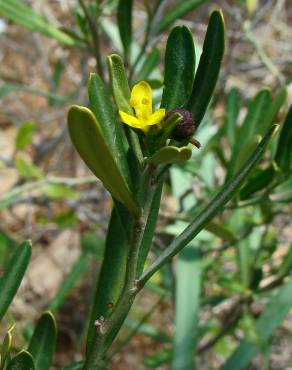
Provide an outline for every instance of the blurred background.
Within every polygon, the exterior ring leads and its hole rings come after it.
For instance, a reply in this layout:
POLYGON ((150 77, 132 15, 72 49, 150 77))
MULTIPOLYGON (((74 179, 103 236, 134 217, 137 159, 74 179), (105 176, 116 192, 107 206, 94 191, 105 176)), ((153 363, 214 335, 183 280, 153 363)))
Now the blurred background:
MULTIPOLYGON (((33 257, 24 280, 5 321, 0 326, 0 336, 4 335, 11 321, 16 320, 16 346, 22 346, 30 336, 35 321, 43 310, 49 308, 56 313, 58 328, 58 341, 55 364, 58 369, 73 360, 79 361, 85 348, 86 325, 93 288, 102 256, 104 239, 111 206, 110 196, 79 159, 68 137, 66 118, 69 104, 87 105, 87 80, 90 72, 96 71, 96 59, 84 44, 79 45, 77 36, 72 46, 37 32, 32 32, 1 13, 1 0, 0 7, 0 272, 15 245, 24 239, 31 239, 33 243, 33 257)), ((223 182, 224 168, 207 143, 218 134, 226 117, 226 98, 231 89, 236 88, 243 105, 239 119, 246 113, 245 103, 263 86, 269 87, 273 93, 282 86, 288 86, 287 101, 291 102, 292 50, 292 3, 288 0, 201 1, 199 5, 172 24, 186 24, 192 30, 198 54, 201 49, 211 10, 217 7, 222 9, 226 21, 227 41, 224 60, 214 98, 198 134, 206 157, 197 152, 188 166, 174 167, 164 188, 162 209, 153 252, 154 257, 185 225, 184 215, 194 199, 210 196, 223 182)), ((239 341, 248 334, 255 335, 252 323, 242 321, 229 336, 222 335, 213 343, 209 340, 219 327, 229 329, 228 319, 237 309, 232 307, 242 288, 230 285, 236 270, 236 260, 229 235, 212 231, 201 236, 199 243, 204 244, 202 262, 204 279, 202 308, 199 315, 200 330, 196 360, 198 369, 218 369, 239 341), (213 302, 207 298, 221 296, 223 291, 227 299, 213 302), (229 282, 223 281, 226 276, 230 277, 229 282)), ((179 273, 176 261, 154 277, 151 284, 140 296, 116 344, 117 354, 108 369, 124 370, 153 368, 168 369, 172 354, 172 342, 174 335, 176 277, 179 273)), ((281 266, 292 242, 291 207, 288 202, 277 205, 267 233, 266 224, 259 222, 255 238, 268 237, 270 253, 260 262, 264 276, 263 287, 273 280, 270 275, 281 266)), ((66 29, 66 34, 87 35, 82 6, 75 0, 32 0, 23 2, 54 24, 66 29)), ((164 52, 170 25, 149 41, 132 77, 132 82, 146 78, 155 89, 155 101, 159 102, 163 80, 164 52), (150 54, 152 59, 146 74, 144 62, 150 54)), ((262 353, 257 356, 248 369, 292 369, 292 314, 290 313, 276 332, 266 362, 262 353)), ((116 19, 117 0, 103 0, 101 7, 99 34, 102 64, 106 66, 106 55, 113 53, 124 54, 116 19)), ((147 11, 155 1, 134 1, 133 16, 133 38, 131 59, 135 60, 144 41, 147 11)), ((262 309, 265 298, 255 303, 252 312, 255 318, 262 309)), ((283 121, 287 108, 287 102, 277 116, 277 121, 283 121)), ((169 1, 164 10, 164 15, 175 5, 176 1, 169 1)), ((262 240, 249 242, 251 246, 262 244, 262 240)), ((247 213, 254 218, 256 211, 252 208, 247 213)))

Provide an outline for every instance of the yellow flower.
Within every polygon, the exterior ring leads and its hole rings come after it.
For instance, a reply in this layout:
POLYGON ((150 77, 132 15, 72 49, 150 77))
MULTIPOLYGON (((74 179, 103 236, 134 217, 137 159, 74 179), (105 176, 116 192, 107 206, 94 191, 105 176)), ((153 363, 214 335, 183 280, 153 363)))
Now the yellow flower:
POLYGON ((141 81, 133 87, 131 94, 130 103, 133 108, 135 112, 135 116, 129 114, 119 110, 119 115, 122 122, 125 123, 134 128, 137 128, 142 130, 146 133, 151 126, 157 124, 161 122, 165 115, 165 109, 159 109, 152 113, 152 92, 151 88, 147 82, 141 81))

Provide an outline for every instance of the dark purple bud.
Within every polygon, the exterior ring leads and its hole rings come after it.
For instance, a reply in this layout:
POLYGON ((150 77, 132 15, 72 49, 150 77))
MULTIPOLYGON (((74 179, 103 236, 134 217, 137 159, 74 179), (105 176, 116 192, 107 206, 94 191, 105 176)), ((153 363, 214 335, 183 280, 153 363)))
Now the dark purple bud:
POLYGON ((194 133, 196 128, 194 123, 194 119, 193 118, 192 113, 185 109, 181 108, 175 108, 167 113, 165 118, 167 119, 168 117, 174 113, 178 113, 182 115, 182 119, 177 125, 172 132, 171 137, 176 140, 178 141, 187 140, 191 138, 191 137, 194 133))

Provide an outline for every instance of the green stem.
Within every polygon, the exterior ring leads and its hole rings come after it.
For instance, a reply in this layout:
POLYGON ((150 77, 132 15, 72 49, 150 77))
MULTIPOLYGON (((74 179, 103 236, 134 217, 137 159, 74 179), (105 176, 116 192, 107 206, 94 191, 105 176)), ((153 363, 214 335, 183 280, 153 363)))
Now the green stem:
MULTIPOLYGON (((84 370, 93 370, 104 366, 103 358, 110 344, 114 338, 113 333, 117 332, 121 324, 124 320, 132 305, 138 291, 136 284, 138 259, 140 247, 143 240, 146 222, 147 222, 150 211, 153 198, 157 185, 151 182, 152 176, 145 176, 148 185, 148 189, 144 205, 144 212, 136 219, 132 228, 131 236, 131 240, 129 247, 124 285, 122 292, 110 316, 103 321, 101 318, 97 318, 98 327, 97 328, 97 333, 92 344, 91 349, 84 366, 84 370), (112 340, 108 340, 109 336, 112 340)), ((143 183, 144 188, 146 184, 143 183)))
POLYGON ((104 75, 102 65, 102 60, 100 50, 100 43, 99 32, 97 26, 97 22, 95 23, 88 11, 88 10, 83 0, 78 0, 81 7, 84 13, 86 19, 88 23, 92 37, 92 41, 93 45, 92 46, 92 50, 96 60, 97 66, 97 71, 103 81, 104 81, 104 75))
POLYGON ((267 146, 279 127, 275 124, 264 137, 256 149, 234 177, 228 181, 221 191, 220 191, 203 211, 198 214, 190 225, 175 239, 173 241, 166 250, 162 252, 155 262, 145 271, 137 282, 139 291, 152 276, 156 272, 167 263, 189 243, 206 225, 223 207, 234 195, 240 188, 246 178, 262 156, 267 146))
POLYGON ((129 75, 129 80, 131 81, 135 72, 136 68, 144 54, 152 36, 155 35, 158 22, 160 18, 161 13, 168 0, 158 0, 155 5, 150 15, 148 12, 148 16, 144 40, 139 53, 134 62, 130 70, 129 75))

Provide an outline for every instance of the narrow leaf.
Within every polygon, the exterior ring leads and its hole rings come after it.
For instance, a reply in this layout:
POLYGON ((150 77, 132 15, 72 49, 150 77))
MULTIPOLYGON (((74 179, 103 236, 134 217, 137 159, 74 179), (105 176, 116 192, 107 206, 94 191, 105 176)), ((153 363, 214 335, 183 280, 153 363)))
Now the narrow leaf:
POLYGON ((57 329, 55 320, 52 314, 47 310, 40 318, 37 323, 32 337, 29 344, 28 349, 29 353, 33 355, 36 370, 49 370, 52 365, 55 350, 56 342, 56 334, 57 329))
POLYGON ((241 98, 239 92, 236 88, 232 88, 228 94, 227 96, 226 107, 226 115, 225 120, 226 128, 226 132, 230 147, 234 145, 236 139, 237 121, 241 106, 241 98))
POLYGON ((33 32, 38 32, 48 37, 55 39, 60 42, 70 46, 78 45, 75 40, 65 33, 59 30, 58 27, 50 23, 44 18, 35 12, 22 1, 16 0, 0 0, 0 14, 4 16, 18 24, 19 24, 33 32))
MULTIPOLYGON (((274 332, 284 319, 292 307, 292 279, 282 286, 278 292, 266 306, 264 311, 256 322, 256 329, 260 336, 261 343, 267 343, 272 336, 274 332)), ((221 370, 245 370, 248 366, 254 357, 259 351, 260 347, 254 344, 249 343, 243 340, 239 346, 227 361, 221 368, 221 370)))
POLYGON ((195 65, 195 51, 192 34, 188 28, 184 26, 176 26, 171 32, 168 38, 165 53, 165 65, 164 88, 162 98, 161 107, 162 107, 169 111, 174 108, 183 107, 189 100, 193 85, 195 65))
POLYGON ((103 183, 105 187, 111 194, 115 198, 125 205, 128 209, 135 213, 139 213, 139 208, 122 175, 106 143, 99 124, 90 110, 84 107, 76 106, 72 106, 69 111, 68 116, 68 126, 71 139, 80 156, 89 168, 103 183))
POLYGON ((130 56, 131 45, 132 41, 132 14, 133 0, 119 0, 117 12, 117 18, 119 30, 120 35, 124 50, 124 52, 126 60, 128 60, 130 56))
POLYGON ((289 178, 289 179, 285 181, 274 189, 274 191, 269 195, 269 199, 274 202, 287 203, 291 202, 292 200, 292 178, 289 178))
POLYGON ((75 263, 72 268, 68 275, 66 276, 53 299, 49 306, 49 310, 54 312, 58 311, 62 304, 64 303, 65 299, 74 286, 78 281, 85 270, 86 266, 86 257, 83 253, 75 263))
POLYGON ((137 72, 136 77, 137 81, 146 80, 154 69, 159 63, 160 58, 160 54, 159 49, 156 48, 155 47, 145 59, 139 71, 137 72))
POLYGON ((193 221, 161 254, 157 259, 142 275, 138 282, 138 286, 143 286, 152 275, 165 264, 169 261, 189 243, 211 220, 215 215, 221 211, 223 207, 235 194, 240 188, 250 173, 263 155, 269 143, 274 136, 278 128, 278 125, 274 125, 268 132, 255 150, 233 178, 228 181, 223 187, 223 189, 218 193, 204 210, 198 214, 193 221))
POLYGON ((284 122, 281 130, 276 153, 275 157, 275 161, 278 166, 285 176, 289 170, 291 166, 292 154, 291 150, 292 146, 292 105, 291 105, 288 112, 284 122))
POLYGON ((6 370, 34 370, 35 368, 33 359, 30 353, 26 351, 23 350, 14 357, 9 363, 6 370))
POLYGON ((198 127, 202 120, 211 98, 216 84, 223 57, 225 44, 225 28, 223 15, 220 10, 215 10, 211 15, 208 26, 198 67, 196 73, 191 96, 187 105, 187 108, 193 112, 195 125, 198 127))
POLYGON ((119 297, 123 288, 125 273, 125 268, 127 256, 127 251, 128 239, 123 224, 124 220, 121 220, 115 206, 112 212, 107 234, 104 259, 98 279, 96 288, 88 331, 87 342, 87 354, 89 354, 96 334, 94 323, 101 316, 105 318, 109 316, 119 297))
POLYGON ((186 146, 180 148, 172 146, 167 146, 160 149, 154 154, 150 157, 146 159, 146 163, 151 163, 156 165, 161 164, 183 163, 191 158, 192 154, 192 149, 186 146))
POLYGON ((268 110, 270 107, 272 102, 271 93, 269 89, 263 87, 257 94, 254 99, 252 99, 249 105, 247 113, 243 123, 238 132, 237 139, 238 146, 243 145, 248 139, 254 135, 259 134, 263 134, 268 128, 264 125, 265 119, 267 115, 268 110))
POLYGON ((91 110, 95 115, 96 119, 100 126, 107 145, 112 153, 115 160, 119 168, 130 187, 130 176, 126 156, 126 152, 123 140, 123 136, 124 134, 121 123, 117 121, 116 115, 113 110, 110 99, 110 96, 101 78, 97 74, 93 73, 89 77, 88 92, 91 110))
POLYGON ((139 253, 137 267, 137 276, 140 276, 143 270, 145 262, 147 258, 149 250, 150 250, 153 237, 157 221, 158 215, 161 199, 163 183, 163 178, 158 185, 155 191, 150 209, 149 215, 146 223, 145 230, 143 235, 143 239, 141 243, 139 253))
POLYGON ((8 263, 5 271, 3 275, 0 280, 0 293, 1 297, 0 304, 0 320, 2 319, 5 313, 13 299, 18 289, 28 265, 31 255, 31 242, 25 241, 17 248, 12 257, 8 263))
POLYGON ((254 193, 263 189, 272 183, 276 173, 276 168, 272 165, 267 168, 263 170, 259 170, 257 174, 250 179, 240 192, 240 197, 243 201, 244 200, 250 197, 254 193))
POLYGON ((194 370, 194 356, 198 334, 198 316, 201 287, 202 268, 198 248, 194 245, 189 245, 180 253, 176 268, 176 288, 175 311, 175 327, 176 327, 173 352, 172 370, 194 370))
POLYGON ((126 73, 123 62, 122 58, 117 54, 113 54, 108 57, 109 73, 110 74, 112 90, 116 104, 119 110, 123 111, 129 114, 133 114, 133 110, 130 104, 130 99, 131 93, 126 75, 126 73))
POLYGON ((181 18, 191 11, 195 9, 206 1, 207 0, 179 0, 181 1, 176 1, 175 4, 160 21, 159 24, 158 29, 158 33, 162 32, 167 28, 177 19, 181 18))
POLYGON ((15 324, 13 324, 9 329, 6 334, 3 341, 1 348, 0 355, 0 370, 6 369, 5 368, 6 363, 9 358, 10 353, 12 344, 12 332, 14 329, 15 328, 15 324))
MULTIPOLYGON (((108 64, 109 72, 114 99, 118 109, 129 114, 133 114, 133 110, 130 104, 130 100, 131 92, 129 86, 123 61, 120 56, 116 54, 113 54, 108 57, 108 64)), ((143 155, 141 149, 138 136, 133 130, 129 129, 128 131, 130 140, 131 147, 134 154, 139 163, 142 163, 143 159, 143 155)), ((136 169, 131 171, 136 179, 138 172, 136 169)), ((136 163, 131 167, 137 167, 136 163)))

